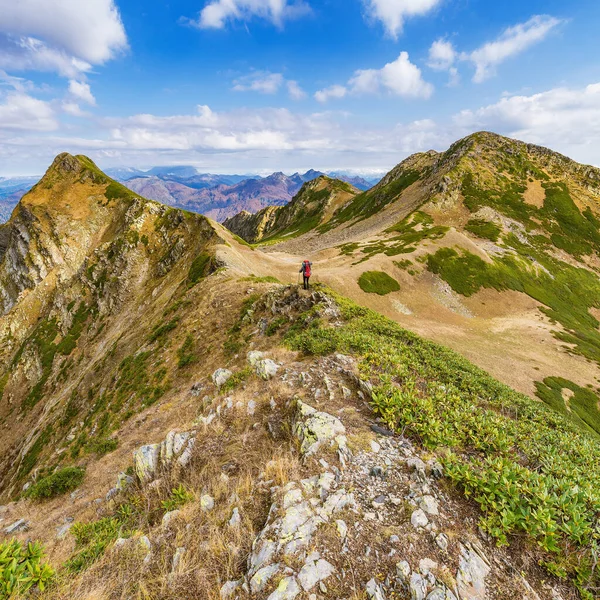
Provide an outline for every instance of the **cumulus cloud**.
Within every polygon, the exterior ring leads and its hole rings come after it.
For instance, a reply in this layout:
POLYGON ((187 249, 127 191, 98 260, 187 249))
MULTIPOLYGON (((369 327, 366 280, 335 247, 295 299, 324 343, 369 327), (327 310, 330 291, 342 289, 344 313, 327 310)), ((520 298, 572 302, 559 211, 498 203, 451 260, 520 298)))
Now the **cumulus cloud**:
POLYGON ((526 22, 507 28, 496 40, 487 43, 470 53, 461 55, 463 59, 471 61, 476 69, 473 81, 481 82, 494 75, 496 66, 508 59, 522 52, 545 39, 552 30, 563 22, 559 19, 544 15, 536 15, 526 22))
POLYGON ((442 0, 364 0, 366 13, 369 18, 378 21, 382 23, 387 33, 393 37, 396 38, 402 31, 405 20, 410 17, 423 15, 429 12, 441 3, 442 0))
POLYGON ((74 80, 70 80, 69 85, 69 92, 72 97, 76 99, 84 102, 92 106, 96 104, 96 101, 91 91, 89 84, 82 82, 74 80))
POLYGON ((452 43, 444 39, 437 39, 432 45, 429 50, 428 66, 433 69, 445 71, 450 69, 453 65, 457 57, 457 53, 452 43))
POLYGON ((56 130, 58 126, 54 111, 49 103, 35 98, 21 92, 15 91, 8 94, 0 100, 0 130, 38 131, 39 132, 56 130))
POLYGON ((433 92, 433 86, 424 80, 420 69, 410 61, 408 52, 401 52, 398 58, 379 69, 371 69, 357 70, 345 86, 335 85, 317 92, 314 97, 320 102, 325 102, 331 98, 343 98, 347 93, 356 94, 371 94, 384 92, 407 98, 429 98, 433 92))
POLYGON ((124 49, 127 44, 126 34, 117 8, 113 0, 54 0, 50 3, 46 0, 19 0, 11 2, 3 2, 0 24, 0 32, 6 35, 25 38, 29 37, 41 40, 50 47, 90 64, 101 64, 112 58, 116 52, 124 49))
POLYGON ((433 92, 433 86, 424 80, 420 69, 409 60, 408 52, 402 52, 396 60, 379 69, 358 70, 349 82, 349 86, 352 92, 361 94, 368 93, 376 93, 383 90, 396 95, 408 98, 429 98, 433 92))
POLYGON ((347 88, 341 85, 333 85, 318 91, 314 95, 315 99, 319 102, 323 103, 332 98, 339 99, 345 97, 347 93, 347 88))
POLYGON ((301 0, 211 0, 200 12, 197 20, 190 23, 200 28, 206 28, 223 29, 230 21, 248 21, 254 18, 264 19, 279 27, 283 25, 284 21, 302 16, 310 12, 309 6, 301 0))

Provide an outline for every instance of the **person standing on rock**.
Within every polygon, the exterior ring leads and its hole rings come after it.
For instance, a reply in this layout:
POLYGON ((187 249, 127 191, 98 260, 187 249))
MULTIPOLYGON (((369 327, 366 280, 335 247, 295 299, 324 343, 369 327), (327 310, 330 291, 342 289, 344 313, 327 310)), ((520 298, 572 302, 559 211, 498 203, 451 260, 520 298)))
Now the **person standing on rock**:
POLYGON ((311 271, 312 263, 305 259, 302 264, 301 268, 299 272, 303 274, 303 286, 305 290, 309 289, 309 280, 311 276, 311 271))

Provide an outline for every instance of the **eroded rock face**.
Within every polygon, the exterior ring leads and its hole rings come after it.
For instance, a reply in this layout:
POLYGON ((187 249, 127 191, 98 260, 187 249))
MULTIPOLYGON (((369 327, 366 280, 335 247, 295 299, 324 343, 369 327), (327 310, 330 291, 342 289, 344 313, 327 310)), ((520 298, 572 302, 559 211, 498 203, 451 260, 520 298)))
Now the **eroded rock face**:
POLYGON ((171 467, 175 461, 180 467, 186 467, 190 462, 195 443, 195 432, 179 432, 171 431, 167 435, 164 441, 160 443, 145 445, 135 450, 133 454, 135 472, 139 480, 143 483, 147 483, 154 480, 158 475, 161 469, 166 469, 171 467))

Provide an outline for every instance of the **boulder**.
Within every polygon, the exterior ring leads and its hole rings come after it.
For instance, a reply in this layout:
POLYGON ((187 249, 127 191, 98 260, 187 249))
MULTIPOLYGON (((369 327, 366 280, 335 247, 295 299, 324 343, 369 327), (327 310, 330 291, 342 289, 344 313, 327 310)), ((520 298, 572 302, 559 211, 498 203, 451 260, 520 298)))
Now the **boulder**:
POLYGON ((300 584, 305 591, 310 591, 318 583, 326 579, 335 572, 335 567, 330 563, 324 559, 318 558, 320 559, 307 561, 298 574, 297 578, 300 584))
POLYGON ((297 400, 293 426, 293 432, 300 442, 301 446, 300 450, 303 455, 309 455, 313 454, 325 443, 330 443, 336 441, 345 446, 345 427, 339 419, 327 413, 318 411, 304 402, 297 400))
POLYGON ((248 364, 252 367, 256 367, 259 361, 263 359, 264 357, 264 353, 259 351, 251 351, 247 353, 247 360, 248 364))
POLYGON ((367 595, 370 600, 386 600, 386 597, 384 593, 381 585, 379 585, 375 579, 371 579, 366 585, 366 591, 367 595))
POLYGON ((136 474, 141 482, 148 482, 153 480, 157 474, 160 456, 160 444, 151 444, 149 445, 145 445, 134 451, 134 466, 136 474))
POLYGON ((222 387, 231 377, 233 375, 232 371, 227 369, 221 368, 215 371, 212 375, 212 379, 214 384, 218 388, 222 387))
POLYGON ((268 359, 262 359, 257 362, 255 366, 255 370, 256 374, 264 380, 268 380, 272 378, 278 373, 279 367, 273 360, 266 358, 268 359))
POLYGON ((214 500, 210 495, 206 494, 205 494, 201 496, 200 501, 200 505, 201 509, 205 512, 207 512, 211 511, 214 507, 214 500))

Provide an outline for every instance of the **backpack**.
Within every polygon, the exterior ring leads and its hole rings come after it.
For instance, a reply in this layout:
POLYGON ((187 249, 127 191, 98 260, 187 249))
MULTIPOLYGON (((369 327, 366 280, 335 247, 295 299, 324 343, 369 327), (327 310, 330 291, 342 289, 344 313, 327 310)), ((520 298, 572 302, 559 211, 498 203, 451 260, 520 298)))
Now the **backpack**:
POLYGON ((311 275, 311 264, 309 261, 305 261, 303 262, 304 268, 304 276, 306 277, 310 277, 311 275))

